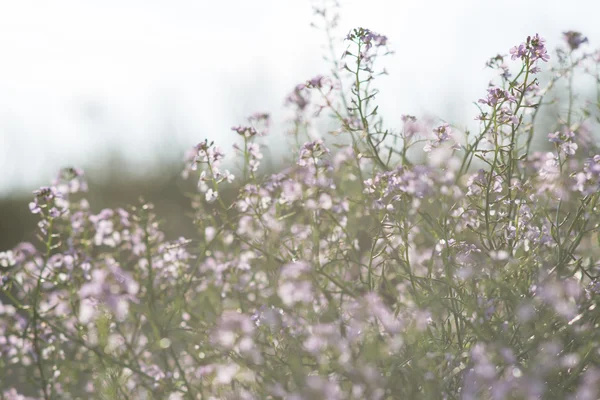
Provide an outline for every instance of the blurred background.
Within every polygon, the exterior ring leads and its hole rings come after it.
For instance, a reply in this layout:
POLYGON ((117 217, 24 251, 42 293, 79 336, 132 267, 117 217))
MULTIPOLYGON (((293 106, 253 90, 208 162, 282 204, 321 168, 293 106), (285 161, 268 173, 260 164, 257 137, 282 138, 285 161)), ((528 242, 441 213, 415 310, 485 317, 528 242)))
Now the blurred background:
MULTIPOLYGON (((283 133, 287 115, 282 102, 295 86, 316 75, 329 73, 330 65, 322 59, 327 36, 309 25, 314 21, 312 6, 322 2, 306 0, 168 0, 57 0, 50 2, 0 0, 0 251, 29 237, 36 225, 27 208, 33 189, 49 183, 61 166, 83 167, 91 184, 91 202, 94 209, 131 203, 141 194, 156 204, 158 211, 185 210, 187 202, 177 184, 184 151, 204 139, 214 140, 227 151, 236 139, 230 126, 244 123, 247 116, 255 112, 269 112, 273 120, 269 141, 271 155, 284 155, 288 146, 283 133)), ((458 125, 476 127, 474 102, 483 96, 493 73, 485 68, 485 62, 497 53, 507 54, 510 48, 536 32, 546 38, 550 51, 562 44, 562 31, 579 30, 590 39, 589 51, 600 43, 599 3, 588 0, 507 0, 500 2, 473 0, 369 0, 341 0, 341 18, 337 33, 343 37, 351 28, 362 26, 387 36, 395 54, 378 64, 390 73, 380 80, 379 111, 390 128, 400 127, 401 114, 432 115, 458 125)), ((339 42, 339 56, 345 47, 339 42)), ((170 223, 175 230, 177 218, 170 223)))

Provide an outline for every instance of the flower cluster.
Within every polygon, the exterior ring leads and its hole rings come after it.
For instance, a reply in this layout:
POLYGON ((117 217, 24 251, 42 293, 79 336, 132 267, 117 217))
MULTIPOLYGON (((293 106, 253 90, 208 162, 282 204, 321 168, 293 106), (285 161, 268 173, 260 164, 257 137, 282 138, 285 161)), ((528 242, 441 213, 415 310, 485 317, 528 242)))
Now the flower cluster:
POLYGON ((423 150, 426 152, 431 152, 435 148, 439 147, 442 143, 447 141, 451 136, 451 131, 450 125, 446 123, 434 129, 433 132, 436 138, 432 141, 430 141, 425 145, 423 150))
POLYGON ((560 148, 561 152, 567 156, 571 156, 574 155, 578 147, 577 143, 573 140, 575 136, 574 132, 569 131, 564 133, 558 131, 553 133, 549 133, 548 136, 549 141, 553 143, 560 148))
POLYGON ((534 36, 528 36, 526 42, 523 43, 510 49, 511 58, 514 60, 518 58, 522 60, 527 60, 532 63, 534 63, 538 60, 543 60, 541 61, 547 62, 550 58, 547 52, 545 44, 546 40, 537 34, 534 36))
POLYGON ((346 37, 346 40, 351 41, 357 41, 365 45, 365 52, 369 51, 373 46, 378 47, 386 46, 388 41, 387 37, 371 31, 371 30, 364 28, 356 28, 351 30, 346 37))
POLYGON ((46 214, 51 217, 55 218, 67 212, 67 203, 64 199, 63 194, 54 187, 43 187, 34 192, 34 200, 29 205, 30 211, 34 214, 46 214))
POLYGON ((479 103, 485 104, 491 107, 495 107, 499 103, 507 102, 511 103, 515 103, 517 102, 515 97, 507 91, 496 87, 488 88, 488 93, 486 99, 480 99, 479 103))
POLYGON ((300 148, 299 155, 298 165, 301 166, 314 165, 318 165, 320 160, 325 154, 329 154, 329 150, 324 144, 323 140, 319 139, 311 142, 307 142, 300 148))

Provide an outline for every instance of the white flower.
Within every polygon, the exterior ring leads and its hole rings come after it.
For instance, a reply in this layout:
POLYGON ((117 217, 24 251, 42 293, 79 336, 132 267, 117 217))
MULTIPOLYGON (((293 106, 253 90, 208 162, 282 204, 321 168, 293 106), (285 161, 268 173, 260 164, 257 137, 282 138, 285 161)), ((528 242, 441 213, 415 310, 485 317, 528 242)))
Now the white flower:
POLYGON ((214 191, 214 190, 209 188, 206 192, 205 197, 207 202, 211 203, 215 201, 218 197, 218 192, 214 191))

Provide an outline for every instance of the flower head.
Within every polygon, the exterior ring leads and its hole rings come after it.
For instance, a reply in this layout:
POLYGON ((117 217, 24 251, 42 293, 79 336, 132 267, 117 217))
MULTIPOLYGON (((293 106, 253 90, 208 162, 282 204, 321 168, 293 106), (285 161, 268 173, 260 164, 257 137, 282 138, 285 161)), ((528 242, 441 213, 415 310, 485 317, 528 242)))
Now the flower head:
POLYGON ((526 42, 512 48, 511 48, 510 52, 512 60, 519 58, 524 61, 528 59, 532 64, 539 60, 546 62, 550 59, 545 46, 545 39, 536 34, 535 36, 528 36, 526 42))
POLYGON ((569 47, 572 51, 577 49, 583 44, 588 42, 588 38, 582 35, 582 33, 575 31, 569 30, 571 31, 563 32, 563 34, 564 38, 567 43, 569 47))

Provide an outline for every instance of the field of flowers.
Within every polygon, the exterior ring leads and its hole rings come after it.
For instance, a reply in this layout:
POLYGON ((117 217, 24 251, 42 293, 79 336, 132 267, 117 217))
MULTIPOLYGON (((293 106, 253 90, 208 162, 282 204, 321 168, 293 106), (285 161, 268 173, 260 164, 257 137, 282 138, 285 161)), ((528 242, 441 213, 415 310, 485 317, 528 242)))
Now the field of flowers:
MULTIPOLYGON (((386 129, 377 112, 373 83, 382 71, 376 61, 389 53, 387 37, 359 27, 347 34, 344 56, 334 62, 330 76, 318 76, 296 87, 286 101, 293 114, 288 134, 295 143, 294 160, 277 174, 261 174, 262 147, 269 129, 269 114, 253 114, 244 126, 234 127, 240 142, 228 153, 207 140, 196 145, 186 159, 183 175, 196 191, 190 195, 198 237, 167 239, 152 206, 142 200, 134 206, 96 211, 85 199, 87 185, 81 169, 63 169, 52 185, 35 191, 29 210, 39 218, 37 243, 24 243, 0 253, 0 399, 358 399, 567 399, 594 400, 600 398, 600 227, 600 152, 596 138, 600 101, 582 102, 573 87, 574 74, 589 75, 599 84, 600 53, 585 53, 585 36, 570 30, 551 61, 544 39, 536 34, 486 64, 499 74, 478 102, 480 129, 477 133, 462 131, 453 125, 404 115, 401 129, 386 129), (538 130, 537 117, 544 105, 560 103, 551 133, 538 130), (308 136, 318 115, 331 115, 337 127, 321 139, 308 136), (550 151, 534 151, 535 138, 543 137, 550 151), (239 162, 232 172, 224 168, 225 155, 239 162), (567 90, 562 101, 554 90, 562 84, 567 90), (237 187, 240 191, 231 200, 222 194, 237 187), (551 72, 542 83, 543 70, 551 72)), ((320 9, 329 33, 337 19, 320 9)))

